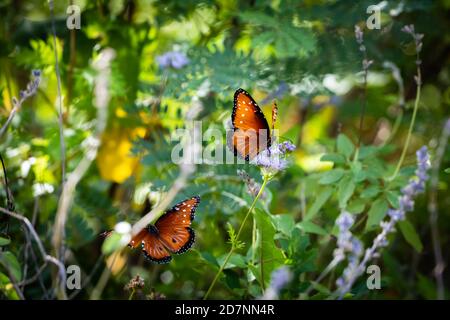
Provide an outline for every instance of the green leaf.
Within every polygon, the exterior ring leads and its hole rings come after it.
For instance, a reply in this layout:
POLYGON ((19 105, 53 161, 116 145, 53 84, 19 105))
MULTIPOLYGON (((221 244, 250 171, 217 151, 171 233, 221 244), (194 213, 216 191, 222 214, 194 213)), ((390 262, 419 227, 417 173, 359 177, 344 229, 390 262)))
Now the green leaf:
POLYGON ((330 154, 327 154, 323 155, 320 159, 320 161, 327 161, 332 162, 336 164, 345 164, 346 160, 345 157, 340 154, 334 153, 330 154))
POLYGON ((306 233, 311 233, 321 235, 326 235, 328 234, 326 230, 310 221, 301 221, 303 222, 299 222, 297 225, 298 228, 306 233))
POLYGON ((0 272, 0 292, 3 292, 6 297, 10 300, 18 300, 20 299, 11 282, 11 281, 8 276, 0 272))
POLYGON ((210 252, 206 251, 207 252, 201 252, 200 255, 205 261, 214 266, 218 268, 220 268, 220 266, 217 260, 210 252))
POLYGON ((0 237, 0 246, 4 246, 9 244, 11 242, 10 239, 5 239, 7 238, 0 237))
POLYGON ((235 231, 232 225, 228 221, 227 226, 227 230, 229 237, 229 243, 237 249, 240 249, 244 247, 244 243, 241 241, 237 239, 237 236, 235 231))
POLYGON ((352 162, 350 166, 353 174, 354 180, 357 183, 365 180, 367 176, 365 170, 362 170, 362 163, 358 161, 354 162, 352 162))
POLYGON ((393 208, 398 209, 399 207, 399 202, 398 198, 400 194, 397 192, 392 191, 388 191, 387 193, 386 191, 386 196, 389 203, 393 208))
POLYGON ((437 298, 436 293, 436 286, 434 282, 435 281, 430 280, 430 278, 419 273, 417 273, 417 289, 419 294, 424 298, 428 300, 434 300, 437 298))
POLYGON ((327 171, 323 173, 321 178, 319 181, 320 184, 329 184, 334 183, 340 180, 343 176, 345 172, 343 169, 341 169, 337 168, 339 169, 334 169, 327 171))
POLYGON ((450 168, 447 168, 443 171, 446 173, 450 173, 450 168))
POLYGON ((124 247, 124 245, 122 242, 122 235, 116 232, 112 232, 104 241, 102 247, 102 252, 106 255, 108 255, 124 247))
POLYGON ((349 138, 343 134, 339 134, 339 135, 337 139, 337 152, 343 155, 347 158, 351 158, 350 157, 353 153, 355 149, 354 145, 353 144, 349 138))
POLYGON ((224 272, 225 278, 224 280, 227 286, 231 289, 238 289, 241 287, 240 284, 239 280, 240 280, 239 274, 232 270, 228 270, 230 269, 222 271, 224 272))
POLYGON ((372 198, 376 196, 380 191, 380 190, 379 186, 375 185, 371 185, 362 192, 361 193, 361 198, 372 198))
POLYGON ((261 276, 261 268, 258 268, 258 272, 255 275, 256 279, 261 283, 262 277, 266 288, 269 284, 271 279, 271 273, 277 268, 284 263, 285 258, 280 248, 277 247, 274 240, 276 232, 275 227, 271 220, 270 216, 263 210, 256 208, 254 213, 257 229, 257 251, 258 261, 263 262, 263 276, 261 276))
POLYGON ((312 206, 308 209, 306 214, 304 218, 305 221, 310 220, 315 217, 318 212, 331 196, 333 192, 334 188, 332 187, 326 187, 326 188, 319 192, 319 193, 315 201, 312 206))
POLYGON ((276 226, 277 231, 279 231, 285 235, 289 237, 291 236, 291 232, 295 227, 295 222, 293 216, 289 214, 281 214, 273 216, 272 217, 274 222, 276 226))
POLYGON ((2 264, 9 272, 14 278, 17 282, 22 280, 22 272, 20 264, 14 254, 8 251, 4 252, 0 252, 0 264, 2 264))
POLYGON ((358 158, 358 159, 362 160, 375 155, 378 151, 378 148, 373 146, 362 146, 359 151, 358 158))
POLYGON ((413 225, 407 220, 404 220, 399 222, 399 227, 403 236, 408 243, 419 253, 423 250, 423 245, 413 225))
POLYGON ((331 293, 331 291, 325 286, 320 284, 320 283, 313 281, 311 283, 312 287, 320 293, 326 295, 330 295, 331 293))
POLYGON ((347 202, 353 194, 354 191, 356 186, 355 187, 355 183, 352 178, 353 177, 347 176, 340 181, 340 182, 338 186, 338 191, 339 207, 344 209, 347 203, 347 202))
POLYGON ((376 158, 369 158, 365 161, 364 166, 364 171, 367 179, 379 179, 385 176, 386 174, 386 168, 385 168, 380 160, 376 158))
POLYGON ((368 230, 378 225, 383 219, 387 213, 388 208, 388 204, 386 200, 382 198, 378 198, 380 199, 375 200, 372 205, 368 213, 368 219, 366 225, 366 230, 368 230))
POLYGON ((348 205, 347 206, 347 211, 353 214, 358 214, 364 211, 366 203, 362 200, 360 199, 356 199, 351 201, 350 201, 348 205))
MULTIPOLYGON (((227 264, 224 269, 228 269, 237 267, 240 268, 246 268, 247 264, 245 260, 244 256, 243 256, 239 254, 233 253, 227 263, 227 264)), ((224 262, 226 257, 226 254, 225 254, 218 259, 219 264, 222 265, 223 265, 224 262)))

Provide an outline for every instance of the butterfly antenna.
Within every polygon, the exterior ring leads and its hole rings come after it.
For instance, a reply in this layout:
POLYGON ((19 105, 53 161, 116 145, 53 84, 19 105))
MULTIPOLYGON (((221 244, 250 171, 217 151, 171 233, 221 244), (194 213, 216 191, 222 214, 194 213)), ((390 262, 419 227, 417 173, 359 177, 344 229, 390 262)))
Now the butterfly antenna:
POLYGON ((273 100, 272 109, 272 140, 275 141, 275 126, 278 115, 278 108, 276 100, 273 100))

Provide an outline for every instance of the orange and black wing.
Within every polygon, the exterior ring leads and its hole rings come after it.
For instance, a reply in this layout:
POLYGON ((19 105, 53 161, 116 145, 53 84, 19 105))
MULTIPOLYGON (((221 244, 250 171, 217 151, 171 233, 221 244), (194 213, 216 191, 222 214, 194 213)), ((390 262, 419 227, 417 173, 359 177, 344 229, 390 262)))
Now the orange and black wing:
POLYGON ((190 226, 195 216, 195 211, 200 201, 200 197, 196 196, 186 200, 176 205, 159 218, 155 225, 159 232, 158 236, 167 248, 172 252, 176 254, 180 254, 185 252, 190 248, 191 248, 195 241, 195 235, 194 231, 190 226))
POLYGON ((144 229, 139 233, 133 237, 129 244, 130 247, 134 248, 141 247, 146 258, 151 261, 157 263, 162 264, 170 262, 172 258, 169 252, 166 248, 162 240, 158 237, 157 232, 153 226, 144 229))
POLYGON ((232 122, 234 130, 231 143, 235 155, 239 155, 247 161, 253 159, 256 155, 270 146, 271 142, 270 129, 267 121, 261 109, 248 92, 242 89, 238 89, 234 95, 234 106, 232 114, 232 122))

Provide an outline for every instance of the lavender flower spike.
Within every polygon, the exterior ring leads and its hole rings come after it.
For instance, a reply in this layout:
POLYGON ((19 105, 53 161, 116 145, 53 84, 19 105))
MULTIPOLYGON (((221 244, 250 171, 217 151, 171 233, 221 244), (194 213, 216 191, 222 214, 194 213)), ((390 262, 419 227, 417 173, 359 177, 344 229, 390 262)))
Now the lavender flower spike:
POLYGON ((277 299, 281 290, 291 281, 293 276, 291 272, 288 267, 284 266, 273 271, 271 275, 271 280, 269 288, 267 288, 264 294, 261 298, 263 300, 272 300, 277 299))

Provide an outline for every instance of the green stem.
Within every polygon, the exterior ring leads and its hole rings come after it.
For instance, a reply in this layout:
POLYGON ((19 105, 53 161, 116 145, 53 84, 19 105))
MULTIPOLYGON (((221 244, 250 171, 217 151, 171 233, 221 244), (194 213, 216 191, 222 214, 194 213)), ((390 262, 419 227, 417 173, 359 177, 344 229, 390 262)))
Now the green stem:
POLYGON ((264 275, 264 270, 263 265, 264 267, 263 252, 263 233, 261 229, 260 236, 260 265, 261 281, 261 285, 262 291, 264 294, 265 290, 264 275))
POLYGON ((404 147, 403 148, 402 153, 394 173, 389 179, 390 181, 394 180, 398 174, 400 169, 402 165, 408 149, 413 129, 418 109, 420 100, 421 88, 421 73, 419 65, 417 68, 417 92, 414 107, 413 113, 408 132, 404 147))
POLYGON ((255 263, 256 248, 257 242, 257 234, 256 221, 255 217, 253 217, 253 221, 252 238, 252 257, 251 262, 253 266, 255 263))
POLYGON ((132 291, 128 299, 128 300, 132 300, 135 293, 135 289, 133 288, 132 287, 132 291))
POLYGON ((203 300, 206 300, 210 294, 217 281, 235 250, 244 226, 250 214, 253 210, 259 198, 262 194, 270 178, 265 176, 262 185, 257 195, 253 201, 245 217, 244 218, 236 235, 236 237, 225 259, 214 278, 205 295, 203 300))

